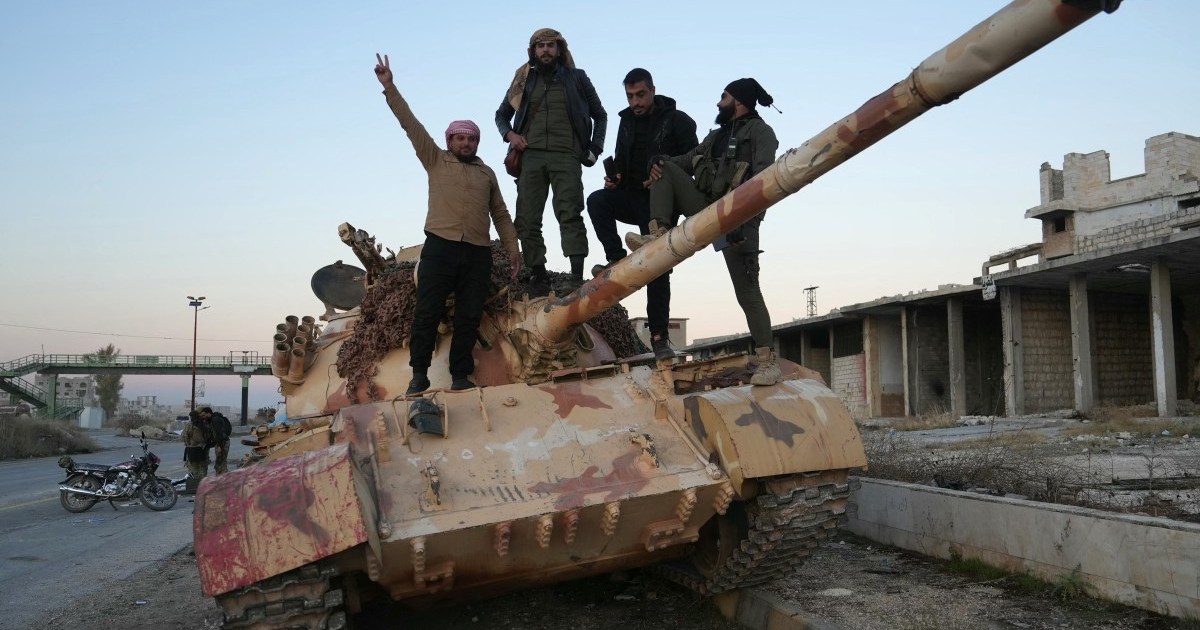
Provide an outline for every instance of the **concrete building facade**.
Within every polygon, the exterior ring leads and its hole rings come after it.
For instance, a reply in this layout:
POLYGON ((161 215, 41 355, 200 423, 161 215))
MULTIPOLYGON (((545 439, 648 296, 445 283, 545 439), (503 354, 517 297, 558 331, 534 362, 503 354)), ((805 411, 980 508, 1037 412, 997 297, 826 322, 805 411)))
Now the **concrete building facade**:
MULTIPOLYGON (((1108 153, 1066 154, 1061 170, 1044 163, 1039 172, 1041 203, 1024 214, 1042 224, 1043 241, 990 256, 982 265, 983 274, 970 283, 883 298, 774 327, 775 345, 781 357, 816 369, 858 418, 942 413, 1016 415, 1064 409, 1087 413, 1098 405, 1154 404, 1160 416, 1176 415, 1179 399, 1200 401, 1200 229, 1200 138, 1172 131, 1145 141, 1145 173, 1116 180, 1110 179, 1108 153)), ((696 341, 689 349, 699 357, 748 349, 748 334, 696 341)))

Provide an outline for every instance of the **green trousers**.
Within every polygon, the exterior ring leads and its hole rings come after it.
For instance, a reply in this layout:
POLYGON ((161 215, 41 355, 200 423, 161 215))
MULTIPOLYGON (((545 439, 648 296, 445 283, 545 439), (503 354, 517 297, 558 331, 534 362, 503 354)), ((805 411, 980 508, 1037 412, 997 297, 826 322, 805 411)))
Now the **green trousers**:
POLYGON ((215 462, 214 466, 215 474, 223 474, 228 472, 228 464, 227 464, 229 448, 229 441, 226 441, 219 445, 219 451, 215 451, 215 462))
POLYGON ((583 217, 584 201, 582 181, 582 167, 575 154, 527 149, 523 155, 520 175, 517 180, 517 195, 514 225, 521 244, 524 267, 545 265, 547 248, 542 233, 543 216, 547 198, 552 187, 553 193, 552 207, 560 228, 563 256, 588 256, 587 230, 583 217))
MULTIPOLYGON (((762 219, 760 215, 744 224, 741 229, 743 240, 722 250, 737 300, 744 313, 755 347, 773 347, 770 317, 759 283, 760 227, 762 219)), ((651 217, 664 227, 674 225, 679 216, 688 217, 696 214, 709 205, 708 197, 696 187, 693 179, 683 169, 672 163, 665 163, 662 168, 664 176, 650 188, 651 217)))
POLYGON ((199 462, 184 462, 191 477, 188 481, 187 488, 187 492, 195 493, 197 487, 201 480, 208 475, 209 461, 199 462))

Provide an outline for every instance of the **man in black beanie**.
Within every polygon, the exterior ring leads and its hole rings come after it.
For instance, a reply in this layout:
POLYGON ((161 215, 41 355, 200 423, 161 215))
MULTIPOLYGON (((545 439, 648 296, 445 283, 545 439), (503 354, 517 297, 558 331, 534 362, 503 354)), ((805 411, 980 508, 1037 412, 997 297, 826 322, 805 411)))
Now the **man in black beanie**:
MULTIPOLYGON (((709 133, 697 148, 678 156, 656 156, 650 172, 650 234, 628 233, 625 238, 627 246, 633 251, 665 233, 678 217, 694 215, 773 163, 778 145, 773 129, 757 114, 756 105, 771 106, 773 99, 754 78, 742 78, 727 84, 718 103, 717 128, 709 133)), ((770 318, 759 284, 759 228, 765 213, 757 216, 714 243, 714 247, 723 253, 738 302, 745 314, 755 348, 758 364, 750 382, 755 385, 770 385, 780 381, 781 375, 773 349, 770 318)))

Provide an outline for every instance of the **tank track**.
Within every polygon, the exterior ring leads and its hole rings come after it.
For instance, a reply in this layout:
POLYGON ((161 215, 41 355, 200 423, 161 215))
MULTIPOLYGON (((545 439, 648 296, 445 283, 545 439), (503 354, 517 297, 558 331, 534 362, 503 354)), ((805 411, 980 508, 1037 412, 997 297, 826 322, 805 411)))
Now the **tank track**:
POLYGON ((742 504, 746 517, 741 537, 710 575, 701 574, 688 558, 654 566, 656 572, 705 596, 764 583, 782 577, 801 565, 813 549, 830 536, 844 516, 850 489, 847 469, 793 475, 761 481, 763 488, 759 495, 742 504))
POLYGON ((223 629, 280 630, 343 630, 348 627, 346 614, 342 609, 344 600, 343 591, 332 587, 334 578, 339 574, 333 566, 320 563, 313 563, 216 597, 224 612, 223 629))

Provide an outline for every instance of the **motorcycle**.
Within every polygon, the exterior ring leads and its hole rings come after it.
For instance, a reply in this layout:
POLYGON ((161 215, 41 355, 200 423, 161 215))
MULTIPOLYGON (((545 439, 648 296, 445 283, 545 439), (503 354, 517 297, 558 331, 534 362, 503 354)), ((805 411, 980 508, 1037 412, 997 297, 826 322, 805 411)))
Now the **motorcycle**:
POLYGON ((101 500, 107 500, 113 509, 117 509, 114 500, 139 499, 147 508, 157 511, 169 510, 175 505, 178 496, 171 479, 155 476, 161 461, 159 457, 150 452, 143 432, 140 442, 143 453, 141 457, 131 456, 129 460, 112 466, 75 462, 71 457, 63 455, 57 464, 66 471, 67 478, 59 484, 61 505, 69 512, 80 513, 88 510, 101 500))

